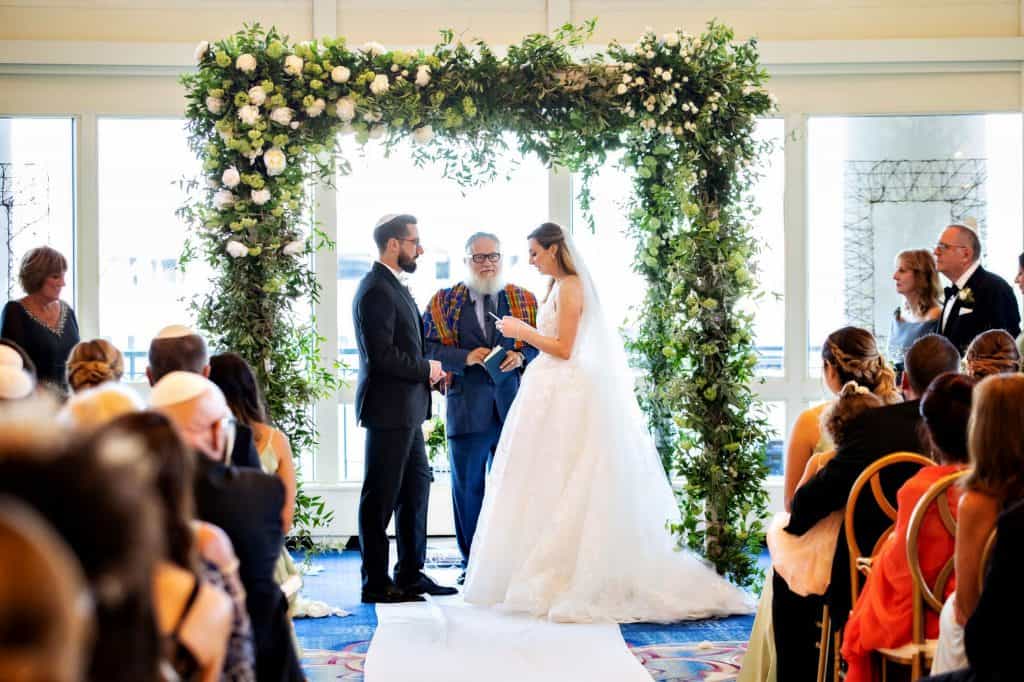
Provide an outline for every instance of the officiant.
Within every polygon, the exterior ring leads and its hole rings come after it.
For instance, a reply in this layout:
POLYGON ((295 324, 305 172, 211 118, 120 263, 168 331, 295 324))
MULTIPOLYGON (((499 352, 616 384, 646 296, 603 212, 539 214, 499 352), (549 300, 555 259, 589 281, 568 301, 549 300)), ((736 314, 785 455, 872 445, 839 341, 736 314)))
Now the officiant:
POLYGON ((509 314, 536 326, 537 298, 526 289, 503 282, 500 239, 495 234, 476 232, 467 239, 465 260, 468 274, 465 281, 435 292, 423 317, 427 358, 441 361, 446 377, 440 388, 446 395, 446 431, 448 439, 456 534, 463 561, 462 583, 483 498, 485 476, 492 460, 506 415, 515 397, 525 365, 536 356, 538 351, 520 341, 504 338, 495 328, 495 320, 509 314), (483 362, 499 345, 505 357, 489 360, 490 372, 483 362))

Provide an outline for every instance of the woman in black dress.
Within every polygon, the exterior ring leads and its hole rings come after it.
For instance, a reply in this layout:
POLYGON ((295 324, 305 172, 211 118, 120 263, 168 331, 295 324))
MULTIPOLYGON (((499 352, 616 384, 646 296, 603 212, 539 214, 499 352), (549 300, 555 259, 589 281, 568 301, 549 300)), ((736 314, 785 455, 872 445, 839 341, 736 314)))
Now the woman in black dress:
POLYGON ((13 341, 25 350, 35 365, 39 382, 62 396, 68 393, 65 365, 71 350, 79 341, 79 332, 76 317, 70 305, 60 299, 60 294, 65 285, 67 261, 59 252, 49 247, 43 246, 30 250, 22 260, 19 272, 19 279, 26 296, 16 301, 10 301, 4 306, 0 320, 0 337, 13 341))

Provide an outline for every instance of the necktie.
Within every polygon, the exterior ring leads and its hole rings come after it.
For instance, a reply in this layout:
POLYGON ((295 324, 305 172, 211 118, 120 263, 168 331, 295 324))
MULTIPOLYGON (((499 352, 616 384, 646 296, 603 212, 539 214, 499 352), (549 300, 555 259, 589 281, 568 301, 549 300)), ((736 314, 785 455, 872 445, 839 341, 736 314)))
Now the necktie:
POLYGON ((491 314, 496 314, 496 307, 494 299, 489 293, 483 297, 484 315, 484 319, 485 325, 484 329, 488 344, 494 344, 496 337, 496 332, 495 321, 491 314))

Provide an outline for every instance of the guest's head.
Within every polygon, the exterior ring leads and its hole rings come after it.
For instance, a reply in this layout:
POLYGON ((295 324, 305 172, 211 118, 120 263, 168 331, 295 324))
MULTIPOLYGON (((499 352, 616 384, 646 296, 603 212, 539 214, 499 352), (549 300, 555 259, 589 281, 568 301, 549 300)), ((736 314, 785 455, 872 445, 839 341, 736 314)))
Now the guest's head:
POLYGON ((1015 372, 1019 371, 1020 365, 1020 353, 1012 336, 1002 329, 986 331, 978 335, 968 347, 965 355, 966 373, 979 379, 993 374, 1015 372))
POLYGON ((222 392, 234 417, 243 424, 250 425, 267 422, 266 408, 258 382, 252 369, 238 353, 222 353, 212 357, 210 363, 211 370, 209 378, 222 392))
POLYGON ((154 472, 156 489, 163 512, 164 537, 166 541, 167 558, 181 567, 190 570, 195 568, 194 538, 191 523, 194 516, 194 503, 192 490, 195 455, 181 440, 174 426, 167 417, 154 411, 144 411, 120 416, 112 421, 95 436, 99 443, 107 443, 114 439, 135 439, 142 448, 142 455, 154 472))
POLYGON ((0 365, 0 402, 5 402, 25 399, 33 394, 36 383, 33 377, 23 369, 10 365, 0 365))
POLYGON ((967 463, 969 459, 968 448, 968 426, 972 404, 972 392, 979 379, 951 372, 947 372, 939 375, 929 384, 921 398, 919 408, 925 437, 924 442, 929 443, 932 457, 941 464, 967 463))
POLYGON ((1014 280, 1021 292, 1024 293, 1024 251, 1019 255, 1018 262, 1018 270, 1014 280))
POLYGON ((65 277, 68 266, 67 261, 64 256, 54 249, 47 246, 40 246, 32 249, 25 254, 21 262, 18 275, 21 286, 26 294, 38 296, 46 302, 51 302, 59 299, 61 291, 66 286, 65 277))
POLYGON ((191 372, 207 376, 209 372, 207 347, 204 339, 193 330, 183 325, 171 325, 162 329, 150 343, 146 373, 149 382, 152 387, 165 375, 174 371, 191 372))
POLYGON ((896 270, 893 276, 898 294, 903 296, 916 314, 924 315, 931 309, 940 305, 941 288, 933 255, 925 249, 903 251, 896 257, 896 270))
POLYGON ((901 398, 895 379, 895 373, 878 350, 876 340, 870 332, 856 327, 844 327, 829 335, 822 347, 823 373, 826 384, 834 394, 838 394, 844 385, 851 381, 865 387, 878 396, 887 404, 900 402, 901 398))
POLYGON ((145 404, 135 391, 124 385, 113 383, 106 383, 95 387, 86 389, 74 394, 63 407, 59 416, 60 420, 81 431, 92 431, 100 428, 121 415, 145 410, 145 404))
POLYGON ((406 214, 389 214, 380 218, 374 228, 373 237, 379 252, 380 260, 394 269, 400 269, 410 274, 416 271, 418 257, 424 253, 420 243, 417 220, 414 216, 406 214))
POLYGON ((20 345, 15 342, 5 338, 0 338, 0 365, 5 365, 18 367, 30 374, 34 381, 37 379, 37 371, 34 362, 28 354, 20 345))
POLYGON ((493 295, 500 291, 504 285, 502 274, 502 258, 500 240, 496 235, 486 232, 476 232, 467 239, 465 260, 468 271, 468 275, 466 283, 469 287, 480 294, 493 295))
POLYGON ((103 338, 79 342, 72 350, 67 362, 67 372, 68 382, 73 392, 97 386, 105 382, 120 381, 123 374, 124 366, 122 353, 111 343, 103 338))
POLYGON ((63 540, 35 510, 14 498, 4 497, 0 499, 0 556, 6 558, 0 564, 0 678, 6 682, 79 682, 83 677, 93 624, 92 603, 78 561, 63 540))
POLYGON ((934 251, 938 271, 950 280, 955 282, 965 272, 981 257, 981 243, 973 219, 968 218, 963 221, 950 224, 942 232, 934 251))
POLYGON ((939 375, 948 372, 958 373, 960 366, 960 355, 956 348, 946 337, 936 334, 927 334, 917 339, 904 356, 905 368, 902 385, 904 396, 909 400, 920 398, 930 383, 939 375))
POLYGON ((968 488, 986 493, 1006 504, 1024 498, 1024 434, 1019 427, 1024 421, 1024 374, 997 374, 984 378, 975 388, 969 427, 969 451, 973 469, 966 482, 968 488))
POLYGON ((849 381, 841 389, 836 399, 822 414, 822 425, 836 446, 840 446, 844 442, 849 424, 858 416, 869 409, 880 407, 885 404, 881 398, 872 392, 868 387, 859 385, 854 381, 849 381))
POLYGON ((164 376, 152 389, 150 403, 153 409, 165 415, 175 426, 185 444, 205 456, 217 461, 223 461, 232 436, 234 421, 227 403, 221 390, 207 378, 194 373, 177 371, 164 376))

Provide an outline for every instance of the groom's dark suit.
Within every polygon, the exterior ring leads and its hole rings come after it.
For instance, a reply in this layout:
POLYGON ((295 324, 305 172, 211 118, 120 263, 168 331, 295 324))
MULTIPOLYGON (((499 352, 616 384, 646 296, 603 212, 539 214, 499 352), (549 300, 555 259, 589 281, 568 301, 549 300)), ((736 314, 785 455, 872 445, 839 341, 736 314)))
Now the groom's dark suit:
POLYGON ((945 292, 947 299, 956 296, 945 322, 940 327, 942 335, 948 338, 963 356, 971 341, 979 334, 994 329, 1003 329, 1016 339, 1020 332, 1020 315, 1012 288, 1003 278, 987 271, 979 265, 962 290, 956 287, 948 287, 945 292))
POLYGON ((388 267, 378 261, 361 281, 353 300, 353 313, 360 364, 356 394, 356 417, 366 429, 364 476, 358 515, 364 591, 382 591, 389 585, 387 526, 393 513, 396 521, 398 564, 395 574, 397 583, 417 580, 425 562, 427 510, 431 473, 425 450, 422 425, 430 413, 430 365, 424 354, 421 318, 411 294, 388 267))

